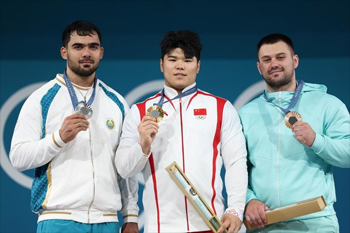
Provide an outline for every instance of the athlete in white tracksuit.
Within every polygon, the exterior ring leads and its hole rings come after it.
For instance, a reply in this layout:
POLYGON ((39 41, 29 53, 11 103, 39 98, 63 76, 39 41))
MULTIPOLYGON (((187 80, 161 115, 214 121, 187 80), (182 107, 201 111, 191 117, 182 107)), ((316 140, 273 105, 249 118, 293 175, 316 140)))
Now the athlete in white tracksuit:
MULTIPOLYGON (((190 232, 209 231, 209 227, 205 223, 195 209, 170 177, 165 168, 175 160, 205 200, 227 227, 231 228, 229 232, 235 232, 239 230, 244 208, 247 184, 246 147, 238 114, 230 102, 196 88, 195 76, 199 70, 199 56, 187 53, 186 47, 183 49, 174 42, 161 61, 161 69, 165 76, 164 92, 159 93, 141 103, 133 105, 124 122, 121 141, 117 151, 116 162, 119 173, 125 178, 135 176, 139 171, 143 173, 145 184, 143 195, 143 201, 145 217, 145 232, 190 232), (165 102, 162 107, 164 111, 164 118, 158 124, 151 116, 145 116, 148 108, 160 102, 163 94, 165 102), (223 194, 223 183, 220 175, 223 165, 226 169, 225 182, 227 194, 228 208, 226 209, 223 194), (144 150, 144 140, 151 136, 152 142, 148 150, 144 150), (226 218, 236 218, 237 224, 226 218), (180 98, 170 100, 182 93, 180 98)), ((187 39, 187 34, 194 35, 187 31, 169 32, 166 38, 176 41, 184 41, 194 47, 187 39)))
POLYGON ((115 153, 119 143, 123 120, 129 109, 127 104, 123 97, 96 77, 96 71, 103 56, 104 49, 101 45, 101 34, 99 28, 87 21, 74 21, 65 28, 62 35, 62 46, 60 50, 62 58, 67 61, 66 68, 63 74, 57 74, 56 78, 50 81, 31 94, 25 102, 18 117, 11 144, 10 159, 14 167, 21 170, 35 169, 35 175, 31 190, 31 210, 39 215, 38 220, 37 233, 59 233, 64 232, 87 233, 103 232, 113 233, 119 230, 118 211, 122 212, 124 220, 123 232, 138 231, 137 221, 138 217, 138 183, 134 177, 124 181, 118 174, 115 163, 115 153))
MULTIPOLYGON (((138 209, 137 205, 138 195, 137 197, 138 184, 136 180, 121 180, 113 163, 120 136, 123 119, 128 110, 128 106, 124 98, 101 81, 97 79, 95 99, 92 105, 94 113, 90 120, 89 130, 80 132, 74 140, 66 144, 61 139, 59 133, 63 119, 74 112, 67 88, 62 74, 58 74, 56 78, 47 83, 36 91, 27 99, 22 108, 17 122, 12 141, 10 156, 12 164, 19 170, 26 170, 36 168, 34 181, 32 187, 31 207, 33 212, 37 212, 39 216, 38 221, 53 219, 59 219, 72 220, 83 223, 118 222, 117 211, 121 210, 126 221, 137 222, 138 209), (124 206, 122 206, 122 195, 124 199, 124 206)), ((89 99, 93 91, 75 85, 74 89, 79 93, 78 88, 89 99)), ((77 94, 78 99, 82 101, 82 96, 77 94)))

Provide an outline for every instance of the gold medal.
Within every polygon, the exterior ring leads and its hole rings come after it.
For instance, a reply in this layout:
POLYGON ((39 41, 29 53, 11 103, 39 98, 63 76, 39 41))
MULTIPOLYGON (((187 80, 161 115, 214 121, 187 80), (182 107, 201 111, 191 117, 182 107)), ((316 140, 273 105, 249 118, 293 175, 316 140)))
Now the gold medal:
POLYGON ((159 106, 155 105, 152 106, 147 109, 147 115, 148 115, 155 118, 157 123, 161 121, 163 119, 164 115, 163 109, 159 106))
POLYGON ((302 117, 301 116, 298 112, 294 111, 292 111, 288 112, 285 116, 285 120, 284 118, 285 124, 288 128, 292 128, 292 125, 295 123, 299 121, 302 121, 302 117))

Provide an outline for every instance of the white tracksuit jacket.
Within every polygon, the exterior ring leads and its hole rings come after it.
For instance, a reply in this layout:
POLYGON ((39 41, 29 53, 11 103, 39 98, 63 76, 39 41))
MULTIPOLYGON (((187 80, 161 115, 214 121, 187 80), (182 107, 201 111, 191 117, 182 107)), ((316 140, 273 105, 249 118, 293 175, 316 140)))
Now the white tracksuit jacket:
MULTIPOLYGON (((65 144, 59 136, 59 131, 65 118, 74 113, 72 103, 62 75, 58 74, 55 79, 51 80, 28 97, 21 110, 13 135, 10 154, 10 159, 14 167, 20 170, 35 169, 35 176, 32 188, 31 209, 40 215, 38 221, 50 219, 65 219, 85 223, 118 222, 117 211, 121 210, 125 221, 136 222, 138 213, 137 200, 138 182, 134 179, 123 180, 117 173, 115 163, 115 152, 119 142, 124 115, 128 112, 128 106, 123 97, 99 80, 97 80, 95 98, 92 104, 93 115, 89 120, 89 129, 78 133, 75 139, 65 144)), ((76 88, 80 88, 80 92, 85 95, 88 91, 73 84, 78 100, 82 101, 82 96, 76 88)), ((90 98, 93 91, 89 91, 86 99, 90 98)))
MULTIPOLYGON (((164 104, 163 109, 165 113, 163 120, 159 122, 159 130, 152 144, 150 155, 143 155, 139 141, 138 125, 149 107, 158 102, 161 97, 160 93, 138 104, 133 105, 124 122, 121 141, 117 151, 116 162, 118 171, 123 178, 131 177, 140 172, 143 173, 145 184, 143 195, 143 202, 145 214, 145 232, 183 232, 209 230, 205 223, 171 178, 165 168, 174 161, 178 163, 208 204, 216 213, 220 220, 225 210, 225 202, 222 195, 223 183, 220 174, 223 164, 226 169, 225 182, 228 199, 228 209, 236 211, 241 220, 244 209, 247 185, 246 146, 238 114, 230 102, 199 90, 197 92, 164 104)), ((164 86, 165 101, 178 95, 174 89, 164 86)), ((196 84, 192 84, 183 91, 188 90, 196 84)))

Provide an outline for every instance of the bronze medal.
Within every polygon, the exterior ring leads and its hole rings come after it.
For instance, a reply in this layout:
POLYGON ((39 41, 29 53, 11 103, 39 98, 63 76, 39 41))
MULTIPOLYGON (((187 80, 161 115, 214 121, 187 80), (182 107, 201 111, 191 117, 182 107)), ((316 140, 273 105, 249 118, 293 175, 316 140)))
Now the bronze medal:
POLYGON ((288 112, 285 116, 285 120, 284 118, 285 124, 288 128, 292 128, 292 125, 295 125, 293 124, 299 121, 302 121, 302 117, 301 116, 298 112, 294 111, 292 111, 288 112))
POLYGON ((163 109, 159 106, 155 105, 152 106, 147 109, 147 115, 148 115, 155 118, 157 123, 161 121, 163 119, 164 115, 163 109))
POLYGON ((87 119, 91 118, 92 114, 93 116, 93 112, 92 110, 86 103, 82 102, 78 104, 75 108, 75 112, 85 115, 87 119))

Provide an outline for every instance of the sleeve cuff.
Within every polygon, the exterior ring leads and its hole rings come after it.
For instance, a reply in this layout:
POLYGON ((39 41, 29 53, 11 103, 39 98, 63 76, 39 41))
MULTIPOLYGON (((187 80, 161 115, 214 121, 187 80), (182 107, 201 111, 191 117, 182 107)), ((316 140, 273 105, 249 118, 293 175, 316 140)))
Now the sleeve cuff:
POLYGON ((138 223, 138 214, 130 214, 132 213, 128 214, 124 216, 123 217, 123 221, 126 222, 133 222, 138 223))
POLYGON ((60 149, 64 147, 67 144, 63 142, 59 134, 59 131, 57 131, 53 133, 52 136, 52 140, 56 147, 60 149))
POLYGON ((311 147, 312 151, 313 149, 315 153, 318 154, 322 151, 325 145, 325 140, 323 136, 318 134, 316 134, 314 142, 312 146, 311 147))
POLYGON ((144 159, 147 160, 148 160, 148 159, 150 156, 152 152, 152 147, 151 145, 150 152, 149 154, 144 154, 142 150, 142 148, 140 142, 141 141, 138 142, 139 148, 142 154, 144 159))
POLYGON ((243 213, 239 214, 235 209, 231 208, 232 209, 227 209, 225 212, 225 214, 229 214, 233 215, 237 217, 242 221, 243 213))
POLYGON ((151 149, 149 154, 143 154, 143 157, 148 160, 148 159, 150 156, 152 152, 151 149))

